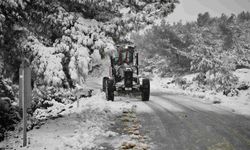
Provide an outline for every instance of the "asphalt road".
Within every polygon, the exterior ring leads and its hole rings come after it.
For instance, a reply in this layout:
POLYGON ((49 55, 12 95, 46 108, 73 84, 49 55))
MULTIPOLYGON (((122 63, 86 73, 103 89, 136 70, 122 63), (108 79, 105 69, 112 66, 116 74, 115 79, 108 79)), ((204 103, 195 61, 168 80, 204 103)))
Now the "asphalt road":
POLYGON ((142 124, 142 130, 148 135, 152 142, 152 149, 155 150, 250 150, 250 117, 238 115, 229 110, 218 107, 214 104, 210 104, 190 97, 184 96, 172 95, 161 92, 151 92, 151 96, 150 101, 146 103, 149 111, 139 112, 138 116, 142 124))

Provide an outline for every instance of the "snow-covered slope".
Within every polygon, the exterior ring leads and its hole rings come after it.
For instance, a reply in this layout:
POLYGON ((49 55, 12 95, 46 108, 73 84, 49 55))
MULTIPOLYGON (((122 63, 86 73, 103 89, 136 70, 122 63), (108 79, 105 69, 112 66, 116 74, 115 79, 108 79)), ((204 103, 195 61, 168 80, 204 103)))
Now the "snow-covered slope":
POLYGON ((133 138, 145 138, 139 134, 138 134, 140 126, 138 122, 133 122, 135 115, 131 110, 134 110, 134 103, 130 103, 126 97, 116 97, 115 102, 107 101, 106 102, 105 93, 100 90, 101 84, 101 77, 90 77, 81 89, 79 85, 79 90, 82 90, 86 87, 92 89, 94 89, 92 97, 84 98, 79 99, 79 108, 76 100, 73 104, 65 104, 59 103, 53 100, 49 102, 54 104, 46 109, 38 109, 34 114, 35 117, 41 119, 46 119, 42 126, 37 126, 32 130, 28 132, 28 147, 22 147, 22 131, 20 127, 14 132, 10 132, 10 136, 1 143, 0 142, 0 147, 6 147, 14 149, 26 150, 39 150, 43 149, 54 150, 77 150, 82 149, 86 150, 93 149, 105 149, 113 148, 118 149, 122 147, 136 146, 141 147, 149 147, 141 142, 137 143, 135 139, 131 140, 133 138), (129 130, 130 135, 124 134, 123 128, 121 124, 117 124, 117 119, 125 122, 131 122, 132 126, 126 126, 129 130), (122 132, 117 132, 115 128, 121 128, 122 132), (136 131, 136 135, 132 134, 136 131), (137 128, 134 129, 135 124, 137 128))
MULTIPOLYGON (((201 89, 198 85, 198 84, 193 81, 193 78, 195 78, 197 74, 190 74, 182 77, 186 79, 188 86, 187 88, 183 89, 183 86, 181 86, 173 82, 174 78, 161 78, 157 76, 154 77, 152 81, 152 89, 165 92, 172 94, 190 95, 196 97, 200 98, 200 100, 215 104, 216 107, 220 107, 229 109, 231 111, 236 113, 245 115, 250 116, 250 90, 249 88, 245 90, 236 90, 239 92, 237 97, 236 95, 231 97, 229 95, 227 96, 222 93, 224 92, 219 92, 219 93, 213 90, 207 90, 201 89)), ((234 73, 239 79, 239 83, 235 86, 246 85, 250 86, 250 69, 239 69, 234 72, 234 73)))

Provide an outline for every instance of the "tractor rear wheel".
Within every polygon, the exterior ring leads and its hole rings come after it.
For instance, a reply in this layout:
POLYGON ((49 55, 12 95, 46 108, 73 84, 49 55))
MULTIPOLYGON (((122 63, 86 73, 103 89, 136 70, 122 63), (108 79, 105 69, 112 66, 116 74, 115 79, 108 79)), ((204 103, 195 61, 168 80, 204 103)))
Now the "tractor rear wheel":
POLYGON ((107 80, 110 78, 107 77, 103 77, 103 86, 102 91, 103 89, 104 93, 107 85, 107 80))
POLYGON ((107 80, 106 84, 107 82, 106 90, 106 98, 109 102, 109 100, 114 101, 114 80, 112 79, 107 79, 107 80))
POLYGON ((142 84, 141 91, 142 101, 149 101, 150 93, 150 80, 148 79, 144 79, 142 80, 142 84))

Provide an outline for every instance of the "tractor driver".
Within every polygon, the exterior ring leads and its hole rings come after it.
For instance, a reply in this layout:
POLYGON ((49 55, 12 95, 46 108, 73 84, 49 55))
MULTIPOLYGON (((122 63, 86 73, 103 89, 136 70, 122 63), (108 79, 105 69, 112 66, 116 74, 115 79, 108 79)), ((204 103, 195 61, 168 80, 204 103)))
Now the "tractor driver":
POLYGON ((123 51, 125 50, 117 50, 119 51, 115 51, 118 53, 114 53, 114 63, 115 67, 114 65, 116 72, 117 70, 117 76, 119 81, 123 79, 124 77, 124 72, 125 68, 129 67, 132 63, 133 65, 133 53, 131 51, 127 50, 123 51))

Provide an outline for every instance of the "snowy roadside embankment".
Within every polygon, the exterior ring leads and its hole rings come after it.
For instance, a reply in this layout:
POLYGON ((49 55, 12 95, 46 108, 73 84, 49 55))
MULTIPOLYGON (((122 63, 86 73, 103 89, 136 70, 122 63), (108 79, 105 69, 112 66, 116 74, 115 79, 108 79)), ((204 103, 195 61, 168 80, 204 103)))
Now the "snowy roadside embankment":
MULTIPOLYGON (((122 113, 123 109, 128 109, 132 106, 124 102, 110 102, 106 101, 104 93, 97 93, 96 95, 90 98, 84 99, 80 99, 80 104, 79 108, 75 105, 73 110, 67 112, 66 110, 65 114, 70 114, 75 113, 77 117, 78 125, 77 129, 74 135, 68 138, 66 137, 63 138, 64 148, 69 149, 82 149, 80 148, 91 149, 96 148, 104 143, 101 141, 109 137, 117 136, 118 133, 109 130, 110 127, 115 124, 115 118, 122 113)), ((115 143, 111 146, 119 146, 121 143, 115 143)))
POLYGON ((182 77, 182 78, 186 78, 187 84, 189 84, 187 88, 183 89, 184 88, 180 86, 175 83, 173 78, 166 78, 154 77, 152 83, 151 83, 153 91, 154 90, 166 92, 170 94, 175 94, 186 95, 196 97, 205 102, 213 104, 217 107, 228 109, 233 112, 238 114, 250 116, 250 87, 249 89, 250 83, 250 70, 248 69, 239 69, 234 72, 234 73, 238 78, 239 80, 238 89, 236 88, 237 95, 232 95, 228 94, 227 96, 222 92, 218 92, 210 90, 207 90, 199 88, 197 83, 193 82, 193 78, 197 75, 195 74, 187 75, 182 77), (242 85, 246 85, 246 89, 244 88, 240 89, 239 87, 242 87, 242 85))
POLYGON ((14 149, 28 149, 32 150, 49 149, 76 149, 74 150, 83 149, 100 149, 105 147, 109 147, 119 148, 123 142, 128 140, 129 137, 118 135, 120 134, 110 130, 115 124, 115 120, 118 116, 122 114, 124 110, 128 110, 132 108, 132 105, 125 101, 119 101, 111 102, 105 100, 105 93, 97 91, 94 96, 87 98, 81 98, 79 101, 79 107, 77 107, 77 102, 72 104, 64 105, 54 101, 50 101, 54 105, 46 110, 46 112, 40 112, 40 114, 34 114, 38 117, 45 117, 49 115, 54 116, 60 114, 60 118, 53 118, 53 117, 46 121, 44 125, 37 129, 34 129, 28 132, 28 146, 24 148, 21 147, 22 143, 21 136, 22 138, 21 132, 17 131, 10 137, 1 143, 0 147, 6 147, 14 149))
POLYGON ((42 149, 59 150, 100 149, 126 149, 136 147, 147 149, 148 147, 142 140, 146 138, 140 135, 139 131, 140 125, 136 117, 135 112, 131 111, 134 106, 123 98, 117 98, 115 102, 106 101, 104 93, 96 89, 92 97, 82 98, 79 101, 79 107, 77 107, 77 102, 70 104, 63 104, 52 100, 53 106, 47 108, 42 111, 40 109, 33 115, 38 118, 47 120, 42 125, 28 132, 28 147, 22 147, 22 131, 21 127, 14 132, 4 141, 0 143, 0 147, 24 150, 38 150, 42 149), (122 131, 122 132, 115 130, 119 127, 122 131), (125 126, 128 132, 124 132, 125 126))

